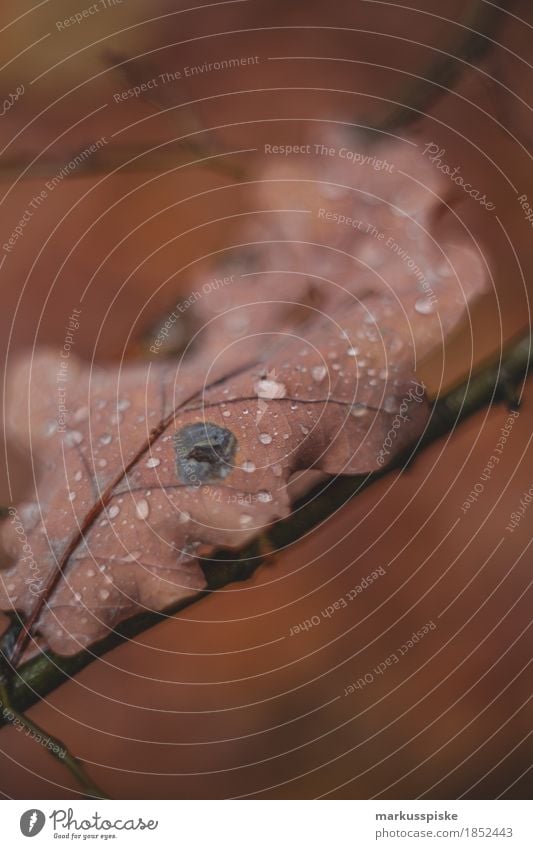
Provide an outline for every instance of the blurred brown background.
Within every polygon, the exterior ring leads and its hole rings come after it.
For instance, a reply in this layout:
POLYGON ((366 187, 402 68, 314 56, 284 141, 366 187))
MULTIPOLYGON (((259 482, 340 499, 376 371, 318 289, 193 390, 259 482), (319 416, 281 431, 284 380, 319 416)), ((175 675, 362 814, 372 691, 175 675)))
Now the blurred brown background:
MULTIPOLYGON (((234 585, 100 659, 29 712, 35 720, 67 743, 111 796, 126 798, 279 797, 528 797, 531 789, 531 674, 530 516, 511 534, 505 527, 533 481, 530 462, 533 400, 530 384, 501 461, 477 502, 465 515, 460 509, 492 454, 509 413, 501 405, 479 414, 428 450, 401 476, 392 473, 246 583, 234 585), (306 633, 290 637, 290 628, 332 604, 380 565, 387 572, 352 603, 306 633), (430 620, 438 626, 386 673, 350 696, 343 689, 378 665, 430 620)), ((61 31, 56 24, 78 10, 54 0, 38 8, 8 0, 1 13, 2 89, 7 95, 23 82, 25 94, 2 118, 1 191, 2 244, 45 182, 96 138, 107 138, 102 151, 50 194, 2 265, 1 355, 9 368, 16 353, 34 346, 63 345, 65 323, 87 287, 75 353, 87 360, 111 361, 142 355, 138 340, 191 285, 191 276, 211 252, 238 241, 238 218, 255 207, 253 191, 224 167, 182 166, 197 155, 179 141, 185 135, 207 154, 259 147, 274 138, 305 139, 317 121, 369 124, 382 119, 441 51, 452 52, 465 33, 454 21, 476 22, 477 2, 420 2, 410 11, 396 3, 229 3, 186 12, 178 4, 122 2, 61 31), (234 56, 260 56, 259 64, 189 78, 117 104, 113 95, 161 73, 234 56)), ((451 185, 447 202, 481 247, 493 275, 493 289, 446 353, 447 380, 456 380, 490 352, 529 327, 528 282, 532 257, 531 231, 516 196, 533 193, 531 158, 531 12, 527 2, 516 2, 497 24, 496 42, 473 69, 464 64, 451 93, 429 101, 413 130, 424 141, 436 140, 473 183, 497 199, 498 222, 451 185)), ((0 791, 14 798, 63 798, 79 794, 65 769, 13 728, 0 730, 0 791)), ((2 480, 3 502, 17 502, 28 477, 28 459, 8 452, 2 480)), ((244 153, 221 158, 253 175, 258 156, 244 153)), ((279 195, 288 206, 298 193, 283 185, 279 195)), ((440 374, 441 353, 425 377, 440 374)))

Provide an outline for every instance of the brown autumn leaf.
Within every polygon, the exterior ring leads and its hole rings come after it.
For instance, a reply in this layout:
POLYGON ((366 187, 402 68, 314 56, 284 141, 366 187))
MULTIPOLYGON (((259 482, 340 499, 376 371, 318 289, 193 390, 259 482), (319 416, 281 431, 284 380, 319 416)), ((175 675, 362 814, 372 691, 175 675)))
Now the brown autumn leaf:
MULTIPOLYGON (((418 188, 404 176, 410 165, 421 176, 420 154, 402 151, 386 180, 369 174, 355 195, 329 173, 318 184, 292 170, 281 178, 284 192, 289 181, 310 215, 306 229, 296 213, 267 213, 265 231, 250 230, 240 242, 248 244, 214 269, 218 283, 201 290, 187 307, 195 312, 200 327, 192 354, 181 361, 159 359, 155 338, 152 363, 99 370, 68 358, 67 410, 58 428, 58 354, 50 352, 27 358, 12 375, 7 405, 9 433, 32 455, 35 473, 34 497, 11 514, 3 526, 3 546, 12 561, 0 580, 0 609, 19 611, 35 642, 60 654, 74 654, 102 638, 120 622, 142 611, 162 610, 202 591, 206 584, 200 561, 219 547, 240 548, 266 526, 290 514, 294 479, 311 469, 330 475, 367 473, 383 466, 414 442, 426 426, 428 407, 416 378, 416 362, 453 330, 469 302, 484 289, 484 272, 476 254, 454 233, 435 241, 430 228, 436 205, 434 173, 427 173, 426 188, 418 188), (362 229, 341 219, 364 221, 362 229), (389 238, 405 250, 390 249, 389 238)), ((265 170, 262 201, 280 178, 279 168, 275 179, 265 170)), ((15 660, 25 646, 24 636, 16 643, 15 660)))

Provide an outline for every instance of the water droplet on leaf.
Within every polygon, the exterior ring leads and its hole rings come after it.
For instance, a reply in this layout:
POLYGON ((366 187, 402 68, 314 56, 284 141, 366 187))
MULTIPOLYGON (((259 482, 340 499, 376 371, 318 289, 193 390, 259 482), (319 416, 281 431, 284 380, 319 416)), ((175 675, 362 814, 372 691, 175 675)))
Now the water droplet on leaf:
POLYGON ((325 378, 327 374, 327 370, 325 366, 317 366, 312 368, 311 372, 313 379, 317 382, 321 382, 325 378))
POLYGON ((81 444, 83 440, 83 434, 78 431, 75 430, 67 432, 65 442, 66 440, 67 445, 72 446, 81 444))
POLYGON ((414 307, 419 314, 426 315, 434 314, 437 310, 437 301, 431 301, 424 296, 416 301, 414 307))

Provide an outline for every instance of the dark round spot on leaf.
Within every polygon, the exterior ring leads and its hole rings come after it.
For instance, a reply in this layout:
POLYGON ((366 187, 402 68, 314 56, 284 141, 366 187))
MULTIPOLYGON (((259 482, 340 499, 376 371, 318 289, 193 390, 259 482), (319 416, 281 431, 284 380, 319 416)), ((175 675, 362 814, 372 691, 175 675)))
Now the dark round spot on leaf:
POLYGON ((200 422, 184 427, 174 435, 174 444, 176 455, 178 477, 185 483, 192 486, 197 486, 218 479, 224 479, 232 470, 232 466, 237 447, 237 441, 232 432, 215 424, 200 422))

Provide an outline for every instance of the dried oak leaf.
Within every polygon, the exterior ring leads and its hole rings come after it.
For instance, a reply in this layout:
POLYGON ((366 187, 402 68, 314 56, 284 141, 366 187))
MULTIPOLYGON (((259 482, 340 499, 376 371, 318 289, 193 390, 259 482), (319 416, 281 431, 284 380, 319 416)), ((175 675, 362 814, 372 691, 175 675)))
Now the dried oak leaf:
MULTIPOLYGON (((412 214, 398 214, 398 192, 406 177, 382 179, 379 202, 358 199, 337 180, 336 214, 363 219, 369 228, 356 231, 315 215, 321 226, 308 240, 290 230, 302 221, 290 215, 276 240, 269 231, 251 235, 247 249, 254 261, 243 269, 243 251, 227 256, 235 272, 230 285, 211 289, 194 305, 202 327, 193 356, 179 364, 161 360, 115 370, 90 368, 69 359, 64 427, 58 428, 58 353, 27 358, 12 375, 8 397, 8 431, 34 458, 34 495, 3 524, 2 543, 13 564, 0 573, 0 610, 18 610, 35 644, 68 656, 90 646, 127 618, 144 611, 162 610, 200 593, 206 584, 200 561, 219 547, 240 548, 264 527, 290 514, 295 479, 305 488, 309 469, 328 475, 367 473, 390 461, 418 438, 427 422, 428 406, 416 381, 416 362, 449 334, 463 316, 468 303, 484 290, 485 276, 478 256, 451 235, 439 245, 429 236, 429 223, 435 203, 434 186, 408 197, 412 214), (376 237, 372 228, 393 235, 396 244, 411 246, 403 255, 376 237), (414 274, 409 258, 414 257, 424 276, 414 274)), ((320 198, 304 199, 292 209, 324 203, 320 198)), ((306 192, 310 180, 295 181, 306 192)), ((329 183, 319 191, 332 194, 329 183)))

